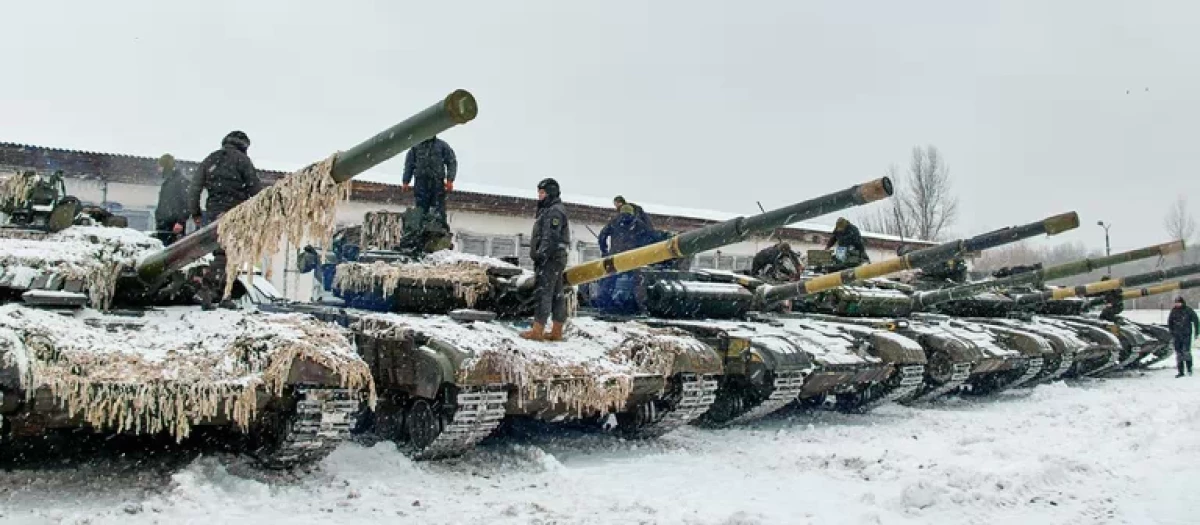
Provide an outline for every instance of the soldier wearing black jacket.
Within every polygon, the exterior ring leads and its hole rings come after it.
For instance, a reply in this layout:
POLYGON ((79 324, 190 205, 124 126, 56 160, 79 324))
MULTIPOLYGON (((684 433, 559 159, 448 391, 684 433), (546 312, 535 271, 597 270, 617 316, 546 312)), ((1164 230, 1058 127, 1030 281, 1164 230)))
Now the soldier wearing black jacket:
POLYGON ((1194 310, 1187 306, 1183 297, 1177 297, 1174 306, 1169 315, 1167 324, 1172 336, 1177 365, 1177 377, 1183 377, 1185 370, 1188 376, 1192 375, 1192 366, 1191 343, 1200 333, 1200 320, 1194 310))
POLYGON ((232 131, 222 141, 222 147, 205 158, 197 168, 189 192, 188 205, 191 216, 198 227, 206 223, 215 221, 218 217, 256 194, 263 188, 254 165, 247 154, 250 141, 247 135, 240 131, 232 131), (209 192, 203 216, 200 207, 200 195, 205 190, 209 192))
POLYGON ((546 178, 538 184, 538 202, 535 222, 532 230, 530 253, 533 260, 536 282, 535 296, 536 300, 534 317, 531 329, 520 333, 521 337, 532 340, 561 340, 567 314, 564 290, 563 273, 567 265, 567 257, 570 240, 569 223, 565 207, 560 199, 560 187, 553 178, 546 178), (548 317, 553 320, 550 334, 544 334, 545 323, 548 317))

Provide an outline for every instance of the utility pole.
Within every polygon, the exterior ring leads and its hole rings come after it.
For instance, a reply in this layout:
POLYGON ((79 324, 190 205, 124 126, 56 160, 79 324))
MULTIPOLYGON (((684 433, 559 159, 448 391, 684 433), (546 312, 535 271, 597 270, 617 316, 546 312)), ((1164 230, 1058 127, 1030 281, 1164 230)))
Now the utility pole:
MULTIPOLYGON (((1104 229, 1105 233, 1105 238, 1106 256, 1111 256, 1111 250, 1110 243, 1109 230, 1112 225, 1111 223, 1106 223, 1103 221, 1098 221, 1097 224, 1104 229)), ((1108 273, 1111 278, 1112 275, 1111 264, 1108 268, 1108 273)))

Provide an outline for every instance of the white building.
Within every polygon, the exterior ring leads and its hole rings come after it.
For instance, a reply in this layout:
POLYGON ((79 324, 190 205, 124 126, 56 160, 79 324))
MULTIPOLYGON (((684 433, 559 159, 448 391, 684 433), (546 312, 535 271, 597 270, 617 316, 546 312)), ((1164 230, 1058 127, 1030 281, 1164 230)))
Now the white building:
MULTIPOLYGON (((129 219, 130 227, 145 230, 154 229, 153 213, 160 183, 153 158, 64 150, 0 142, 0 174, 21 170, 64 171, 67 192, 85 202, 104 203, 129 219)), ((456 182, 456 190, 447 197, 448 222, 454 234, 454 249, 476 254, 500 257, 517 255, 523 245, 522 262, 529 265, 527 245, 536 203, 533 190, 522 191, 456 182)), ((610 197, 588 197, 565 193, 564 198, 571 219, 572 263, 594 259, 600 256, 594 236, 614 214, 610 197)), ((381 210, 399 212, 412 205, 412 193, 402 193, 398 185, 358 180, 374 178, 370 172, 354 181, 352 199, 339 207, 337 215, 339 226, 361 223, 366 212, 381 210)), ((658 230, 685 231, 733 218, 739 214, 665 206, 628 197, 649 212, 658 230)), ((290 246, 281 240, 281 250, 264 263, 273 284, 291 299, 307 300, 312 289, 312 275, 294 272, 295 255, 300 246, 290 246)), ((754 254, 775 242, 772 238, 760 237, 695 256, 694 268, 738 269, 748 267, 754 254)), ((781 230, 779 235, 803 255, 805 250, 822 248, 832 227, 821 224, 802 223, 781 230)), ((928 242, 902 240, 898 237, 862 232, 872 260, 890 257, 901 244, 928 246, 928 242)), ((259 173, 267 184, 286 174, 264 170, 259 173)), ((195 167, 196 162, 177 159, 177 165, 187 172, 195 167)))

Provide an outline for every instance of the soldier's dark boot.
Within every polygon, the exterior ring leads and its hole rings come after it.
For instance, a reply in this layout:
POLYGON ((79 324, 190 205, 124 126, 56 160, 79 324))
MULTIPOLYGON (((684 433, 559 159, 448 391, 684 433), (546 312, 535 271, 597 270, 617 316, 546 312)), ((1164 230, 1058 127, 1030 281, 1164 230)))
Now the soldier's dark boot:
POLYGON ((1185 362, 1187 375, 1192 377, 1193 373, 1193 362, 1190 360, 1185 362))
POLYGON ((550 334, 546 336, 546 340, 553 341, 559 341, 563 340, 563 335, 564 323, 556 322, 552 322, 550 334))
POLYGON ((1184 377, 1185 373, 1185 366, 1183 362, 1182 361, 1177 363, 1177 368, 1178 374, 1174 377, 1179 378, 1184 377))
POLYGON ((530 329, 519 334, 522 338, 535 341, 542 341, 545 339, 545 335, 544 331, 545 327, 543 323, 535 321, 530 329))

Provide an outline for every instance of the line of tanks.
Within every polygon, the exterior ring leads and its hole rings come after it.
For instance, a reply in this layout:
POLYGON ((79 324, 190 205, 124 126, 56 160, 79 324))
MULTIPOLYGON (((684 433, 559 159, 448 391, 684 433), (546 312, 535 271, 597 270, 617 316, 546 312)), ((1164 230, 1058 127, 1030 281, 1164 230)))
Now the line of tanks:
MULTIPOLYGON (((259 390, 252 422, 237 429, 252 445, 247 451, 271 467, 290 467, 314 462, 357 432, 394 440, 416 458, 462 455, 509 418, 534 418, 550 422, 611 428, 627 437, 657 437, 683 425, 722 426, 746 423, 781 410, 823 407, 859 413, 885 403, 919 404, 948 394, 979 395, 1147 365, 1171 354, 1165 328, 1087 314, 1095 294, 1147 295, 1196 286, 1195 280, 1133 290, 1138 286, 1200 272, 1200 267, 1190 266, 1072 288, 1050 288, 1045 283, 1108 266, 1181 252, 1181 241, 1047 268, 1028 268, 978 282, 966 282, 961 265, 966 255, 1041 235, 1056 235, 1079 226, 1073 212, 909 252, 886 261, 827 271, 812 267, 789 281, 716 270, 691 270, 681 263, 693 255, 772 232, 778 228, 891 196, 891 180, 881 178, 775 210, 673 235, 660 242, 567 268, 563 281, 579 291, 565 342, 530 342, 517 337, 532 309, 532 274, 511 261, 427 249, 445 245, 446 228, 433 227, 416 212, 367 214, 373 226, 338 232, 330 252, 302 251, 302 271, 313 271, 323 293, 305 304, 282 300, 254 274, 241 276, 235 290, 245 314, 267 320, 296 315, 339 326, 374 382, 357 392, 319 354, 285 363, 282 388, 259 390)), ((90 290, 66 264, 31 264, 12 253, 14 242, 0 247, 0 298, 12 309, 46 309, 91 320, 82 330, 137 331, 138 324, 119 321, 186 300, 206 281, 195 278, 216 245, 219 221, 166 248, 147 250, 121 264, 112 302, 103 312, 82 312, 90 290)), ((29 352, 47 335, 0 328, 0 439, 30 439, 57 427, 112 432, 111 425, 82 418, 31 373, 45 352, 29 352)), ((331 176, 341 183, 429 137, 475 118, 475 98, 462 90, 336 157, 331 176)), ((0 238, 21 239, 26 250, 55 243, 63 232, 47 233, 29 224, 0 227, 0 238)), ((231 404, 190 421, 194 426, 230 427, 231 404)), ((94 228, 80 213, 71 229, 94 228)), ((95 390, 121 381, 95 378, 95 390)))

